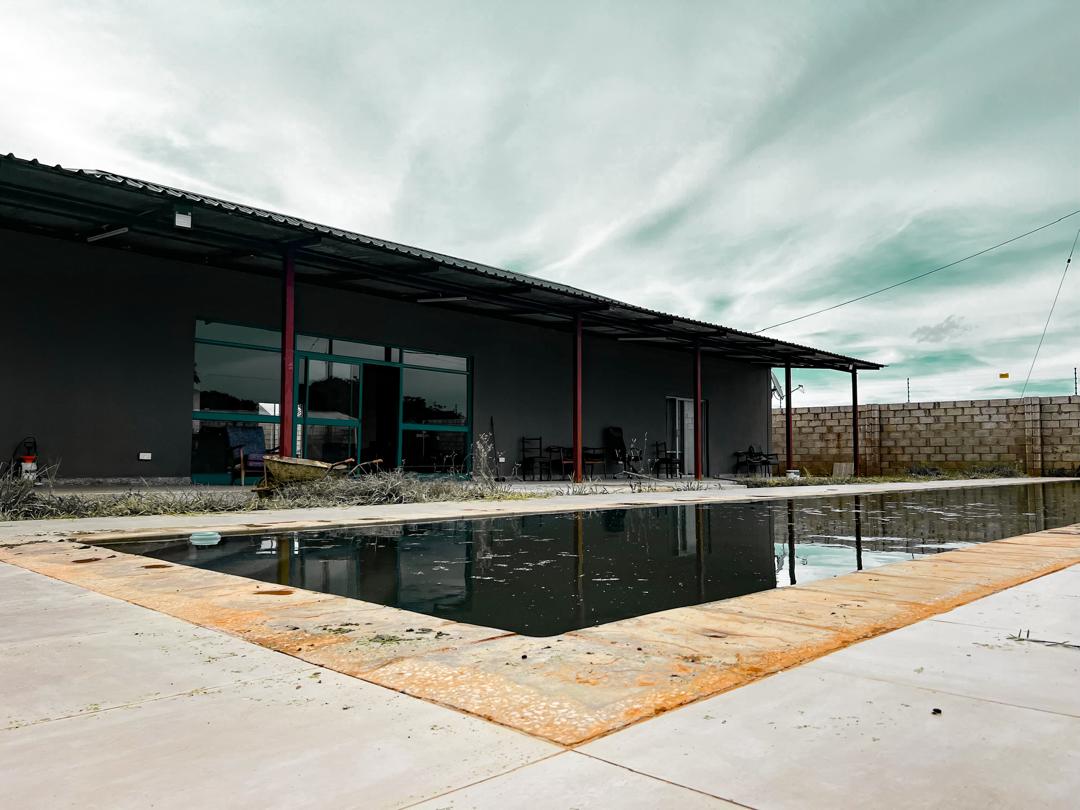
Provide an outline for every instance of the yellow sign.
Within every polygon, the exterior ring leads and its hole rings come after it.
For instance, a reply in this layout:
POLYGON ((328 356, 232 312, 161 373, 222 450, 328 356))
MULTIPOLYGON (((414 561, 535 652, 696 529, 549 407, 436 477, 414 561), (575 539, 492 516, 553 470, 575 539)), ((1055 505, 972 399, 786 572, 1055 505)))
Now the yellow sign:
POLYGON ((1009 379, 1009 375, 1010 376, 1008 372, 1003 372, 1005 373, 999 373, 999 379, 1009 379))

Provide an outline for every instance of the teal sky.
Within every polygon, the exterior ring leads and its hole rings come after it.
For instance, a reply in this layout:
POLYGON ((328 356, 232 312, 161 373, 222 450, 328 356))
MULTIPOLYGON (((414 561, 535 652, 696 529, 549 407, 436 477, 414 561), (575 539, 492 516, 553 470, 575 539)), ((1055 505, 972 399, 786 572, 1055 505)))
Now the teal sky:
MULTIPOLYGON (((558 2, 231 3, 2 2, 6 46, 0 50, 0 151, 75 167, 108 169, 243 201, 559 281, 647 306, 753 331, 951 261, 1080 208, 1080 4, 1073 2, 558 2)), ((903 401, 908 376, 914 400, 1018 395, 1080 219, 1080 215, 1016 244, 882 296, 776 330, 776 336, 890 364, 887 370, 862 375, 864 401, 903 401)), ((1073 368, 1080 364, 1080 273, 1066 282, 1028 393, 1071 394, 1073 368)), ((800 405, 845 402, 850 382, 838 373, 796 373, 800 405)))

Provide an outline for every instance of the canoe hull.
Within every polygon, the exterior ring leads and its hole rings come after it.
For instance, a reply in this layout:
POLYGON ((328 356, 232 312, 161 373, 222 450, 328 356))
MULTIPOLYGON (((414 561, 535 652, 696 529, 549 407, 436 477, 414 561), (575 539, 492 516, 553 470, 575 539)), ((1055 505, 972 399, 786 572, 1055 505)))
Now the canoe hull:
POLYGON ((268 455, 263 458, 268 483, 272 485, 280 485, 320 480, 328 476, 334 465, 316 460, 268 455))

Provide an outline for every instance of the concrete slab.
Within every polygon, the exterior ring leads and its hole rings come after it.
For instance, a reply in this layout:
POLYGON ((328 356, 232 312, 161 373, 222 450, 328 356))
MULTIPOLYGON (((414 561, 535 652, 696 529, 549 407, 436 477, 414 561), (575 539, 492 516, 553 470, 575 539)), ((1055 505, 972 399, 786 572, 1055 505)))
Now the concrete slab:
POLYGON ((70 593, 72 587, 22 570, 13 579, 7 565, 0 562, 1 582, 24 598, 18 610, 8 605, 0 609, 0 658, 3 662, 0 686, 7 697, 0 705, 0 727, 20 726, 172 695, 182 692, 296 672, 309 667, 306 663, 124 602, 84 591, 70 593))
POLYGON ((4 756, 3 771, 4 803, 11 807, 145 808, 242 807, 331 807, 398 808, 502 773, 558 752, 559 748, 517 733, 338 674, 309 668, 295 674, 132 705, 0 732, 4 756))
POLYGON ((41 542, 0 549, 0 555, 13 563, 32 565, 36 571, 206 627, 221 630, 282 652, 301 654, 308 662, 356 675, 393 660, 505 635, 505 631, 447 621, 357 600, 290 587, 282 587, 224 573, 168 564, 136 555, 112 553, 107 549, 65 542, 41 542))
MULTIPOLYGON (((0 613, 10 608, 17 615, 25 612, 27 604, 34 604, 36 610, 48 609, 53 606, 67 606, 74 598, 96 598, 93 592, 72 584, 48 578, 14 565, 0 563, 0 613)), ((11 614, 5 614, 3 618, 11 618, 11 614)))
POLYGON ((752 807, 782 808, 891 807, 938 807, 961 808, 1015 807, 1074 808, 1080 785, 1080 721, 1073 718, 828 671, 816 662, 675 711, 583 746, 580 751, 633 770, 752 807))
POLYGON ((934 621, 956 623, 996 629, 1010 633, 1029 631, 1032 638, 1080 643, 1080 565, 1049 575, 984 598, 935 617, 934 621))
POLYGON ((738 806, 707 795, 674 785, 574 752, 567 752, 483 782, 414 806, 412 810, 501 810, 526 804, 534 808, 572 808, 579 810, 619 808, 623 810, 654 810, 658 808, 679 808, 683 810, 734 807, 738 806))
POLYGON ((466 711, 568 746, 692 700, 697 695, 711 693, 737 685, 744 677, 729 667, 695 663, 663 653, 636 650, 592 639, 564 636, 543 639, 509 636, 489 642, 393 662, 363 676, 369 681, 466 711))
POLYGON ((714 695, 845 646, 949 610, 984 595, 1070 564, 1072 549, 1014 542, 984 544, 1004 550, 999 561, 988 552, 976 557, 956 550, 917 561, 895 575, 880 569, 622 621, 544 639, 521 637, 495 629, 451 622, 352 599, 259 582, 214 571, 169 564, 64 540, 0 547, 0 559, 210 628, 221 630, 315 664, 430 701, 465 711, 564 745, 575 745, 698 699, 714 695))
MULTIPOLYGON (((1066 685, 1080 683, 1080 650, 1008 640, 1009 631, 930 621, 907 627, 837 652, 817 662, 824 669, 837 673, 874 678, 902 684, 1080 717, 1080 692, 1066 685)), ((1080 620, 1080 612, 1074 610, 1074 617, 1080 620)))

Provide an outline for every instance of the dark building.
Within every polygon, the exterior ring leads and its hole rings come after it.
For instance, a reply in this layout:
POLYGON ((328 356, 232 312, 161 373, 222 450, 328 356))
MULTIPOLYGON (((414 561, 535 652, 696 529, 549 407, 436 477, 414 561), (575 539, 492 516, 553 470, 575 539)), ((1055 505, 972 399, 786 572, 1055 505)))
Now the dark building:
POLYGON ((832 368, 854 374, 877 364, 644 309, 570 287, 229 202, 101 172, 71 170, 0 155, 0 237, 5 316, 0 371, 0 448, 34 435, 44 461, 59 461, 62 478, 191 478, 208 483, 233 480, 237 442, 325 461, 353 457, 426 473, 467 468, 474 436, 492 432, 504 475, 539 446, 541 473, 598 475, 618 469, 618 432, 648 460, 667 457, 685 474, 712 476, 732 472, 736 450, 769 444, 771 367, 832 368))

